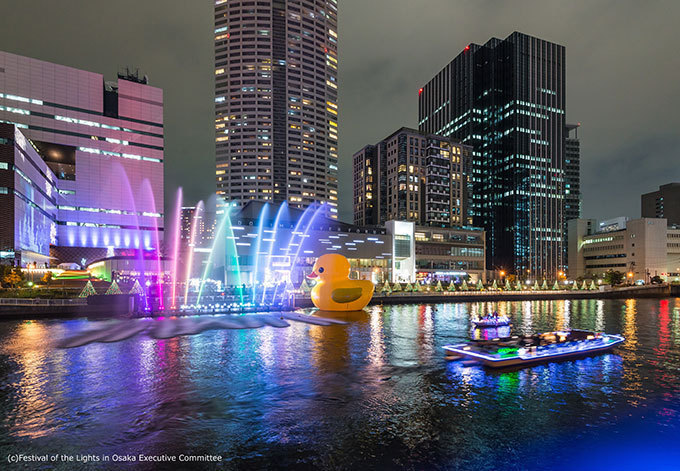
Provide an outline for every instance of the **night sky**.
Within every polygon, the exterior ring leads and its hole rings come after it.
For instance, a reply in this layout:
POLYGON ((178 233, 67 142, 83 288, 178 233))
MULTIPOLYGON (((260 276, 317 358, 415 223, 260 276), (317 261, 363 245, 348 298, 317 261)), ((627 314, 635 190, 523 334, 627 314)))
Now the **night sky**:
MULTIPOLYGON (((351 186, 351 154, 366 144, 375 142, 402 126, 417 127, 417 90, 471 42, 483 43, 493 36, 504 38, 515 30, 561 44, 567 48, 567 122, 582 122, 579 134, 581 141, 583 208, 584 217, 606 218, 624 215, 638 218, 640 211, 639 195, 671 181, 680 181, 680 36, 677 25, 680 14, 680 1, 568 1, 339 0, 340 68, 340 188, 351 186)), ((151 85, 164 88, 166 207, 180 184, 191 203, 214 192, 213 67, 213 2, 209 0, 42 0, 20 1, 4 0, 0 24, 0 49, 104 74, 111 81, 120 67, 130 66, 149 76, 151 85)), ((340 191, 341 219, 351 221, 351 191, 340 191)))

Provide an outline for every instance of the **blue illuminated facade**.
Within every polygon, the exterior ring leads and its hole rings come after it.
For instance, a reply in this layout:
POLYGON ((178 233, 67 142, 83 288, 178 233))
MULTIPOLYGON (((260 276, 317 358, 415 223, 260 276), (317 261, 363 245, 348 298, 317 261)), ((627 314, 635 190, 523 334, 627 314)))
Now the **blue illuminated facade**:
POLYGON ((32 144, 15 126, 0 123, 0 213, 2 217, 0 224, 0 260, 14 264, 15 259, 26 263, 35 263, 42 266, 49 261, 50 245, 56 243, 57 225, 57 208, 58 190, 56 184, 57 178, 40 156, 32 144))

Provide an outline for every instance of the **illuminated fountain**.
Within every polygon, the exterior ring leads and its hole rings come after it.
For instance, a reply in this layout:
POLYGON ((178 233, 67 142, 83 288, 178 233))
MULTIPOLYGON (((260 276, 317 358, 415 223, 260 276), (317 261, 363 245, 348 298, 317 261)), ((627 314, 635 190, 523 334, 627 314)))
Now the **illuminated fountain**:
POLYGON ((173 234, 172 249, 171 258, 172 262, 171 269, 171 284, 170 307, 173 310, 177 308, 177 286, 179 282, 177 277, 179 256, 179 251, 181 239, 181 212, 183 196, 183 191, 181 187, 177 190, 176 205, 172 226, 173 234))
MULTIPOLYGON (((154 235, 156 267, 156 283, 159 303, 157 307, 161 310, 165 310, 164 303, 163 285, 164 283, 164 274, 161 265, 161 255, 158 225, 156 220, 154 217, 153 233, 154 235)), ((151 214, 156 214, 156 205, 152 187, 149 180, 145 178, 142 184, 142 194, 146 194, 151 204, 151 214)))
MULTIPOLYGON (((145 249, 144 240, 141 240, 141 234, 139 218, 139 214, 137 208, 130 181, 126 171, 120 163, 114 163, 114 168, 120 175, 120 179, 124 184, 128 199, 132 206, 133 211, 135 215, 136 235, 133 243, 136 253, 136 260, 135 269, 140 275, 138 280, 141 286, 146 286, 145 273, 144 250, 145 249)), ((148 291, 143 297, 142 295, 145 309, 149 309, 148 298, 148 291)))
POLYGON ((178 193, 172 226, 175 227, 172 244, 171 301, 165 304, 173 309, 197 312, 219 310, 267 310, 279 308, 286 304, 290 291, 294 288, 292 274, 301 255, 313 223, 327 208, 321 204, 313 204, 296 217, 286 203, 282 203, 274 214, 270 203, 264 203, 246 226, 235 219, 241 215, 242 207, 236 202, 219 201, 214 236, 211 247, 200 247, 198 242, 200 215, 205 212, 205 203, 198 202, 189 229, 190 237, 185 252, 181 248, 179 221, 181 214, 182 195, 178 193), (199 263, 197 252, 207 253, 207 259, 199 263), (186 263, 184 276, 179 275, 181 261, 186 263), (185 294, 181 300, 177 293, 182 285, 185 294), (242 266, 241 257, 248 259, 247 270, 242 266))

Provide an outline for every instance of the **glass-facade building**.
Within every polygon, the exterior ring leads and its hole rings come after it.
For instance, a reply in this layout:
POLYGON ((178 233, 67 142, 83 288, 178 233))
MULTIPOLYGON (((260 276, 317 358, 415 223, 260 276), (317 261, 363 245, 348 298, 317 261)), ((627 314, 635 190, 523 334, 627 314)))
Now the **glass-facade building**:
MULTIPOLYGON (((13 125, 29 143, 25 146, 37 152, 54 176, 54 185, 44 185, 45 176, 27 175, 26 183, 37 192, 46 194, 57 211, 50 240, 50 253, 56 261, 73 261, 84 264, 117 250, 158 249, 163 239, 163 165, 164 143, 162 90, 148 85, 145 77, 128 73, 118 74, 118 82, 105 82, 103 75, 0 51, 0 122, 13 125)), ((1 171, 22 171, 18 167, 1 171)))
POLYGON ((566 102, 565 47, 520 33, 515 32, 503 40, 493 38, 483 45, 470 44, 454 59, 419 91, 419 130, 454 137, 473 147, 471 173, 470 213, 476 226, 484 227, 487 234, 487 268, 512 272, 522 277, 553 278, 564 268, 563 232, 565 217, 565 120, 566 102))
POLYGON ((217 0, 215 4, 215 93, 216 171, 217 195, 224 200, 234 200, 244 203, 249 200, 259 200, 278 204, 284 202, 295 208, 305 208, 316 201, 325 202, 330 217, 337 218, 338 107, 337 0, 284 1, 274 0, 240 2, 217 0))

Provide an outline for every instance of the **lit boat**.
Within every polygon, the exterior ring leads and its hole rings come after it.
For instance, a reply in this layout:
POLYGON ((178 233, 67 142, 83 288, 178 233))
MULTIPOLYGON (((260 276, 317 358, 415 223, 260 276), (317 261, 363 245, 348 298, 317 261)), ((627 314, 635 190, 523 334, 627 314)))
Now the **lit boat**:
POLYGON ((461 357, 478 361, 487 366, 497 368, 532 364, 559 360, 573 357, 605 352, 620 344, 625 340, 621 335, 609 334, 573 329, 574 330, 550 332, 526 337, 513 337, 488 341, 479 341, 453 345, 447 345, 443 347, 448 357, 461 357))
POLYGON ((496 317, 490 315, 479 319, 473 320, 473 324, 477 327, 493 327, 506 326, 510 325, 511 321, 510 317, 504 316, 500 316, 496 317))

